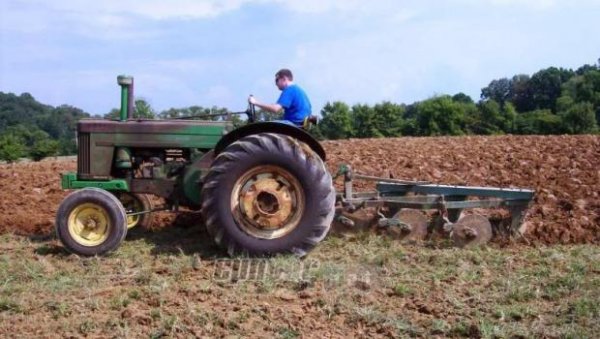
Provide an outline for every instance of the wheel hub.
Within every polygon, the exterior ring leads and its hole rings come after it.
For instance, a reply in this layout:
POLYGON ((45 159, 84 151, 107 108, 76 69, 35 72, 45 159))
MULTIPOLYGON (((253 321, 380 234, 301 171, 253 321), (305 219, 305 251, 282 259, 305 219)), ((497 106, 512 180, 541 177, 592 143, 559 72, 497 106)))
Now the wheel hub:
POLYGON ((304 193, 297 179, 284 169, 276 166, 262 165, 248 171, 236 182, 232 195, 233 214, 239 226, 248 233, 259 238, 270 239, 276 238, 288 233, 295 228, 299 221, 304 209, 304 193))
POLYGON ((258 213, 264 216, 269 216, 273 215, 279 211, 279 201, 275 192, 262 191, 258 194, 254 203, 255 208, 257 209, 258 213))
POLYGON ((241 211, 244 217, 261 229, 276 229, 281 228, 292 212, 292 199, 290 189, 285 185, 272 178, 262 178, 257 180, 250 186, 248 190, 243 190, 240 195, 241 206, 241 211))
POLYGON ((95 246, 100 244, 106 240, 109 234, 110 220, 105 209, 98 205, 91 203, 85 203, 75 208, 70 214, 68 220, 68 229, 72 238, 80 244, 86 246, 95 246))
POLYGON ((84 225, 85 228, 89 230, 93 230, 97 228, 98 226, 98 221, 96 217, 90 216, 87 220, 84 225))

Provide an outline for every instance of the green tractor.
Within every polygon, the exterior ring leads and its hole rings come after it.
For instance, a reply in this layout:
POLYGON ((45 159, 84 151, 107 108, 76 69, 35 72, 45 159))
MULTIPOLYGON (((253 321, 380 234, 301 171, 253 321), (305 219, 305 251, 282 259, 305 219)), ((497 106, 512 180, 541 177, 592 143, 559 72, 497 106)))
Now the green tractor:
POLYGON ((119 120, 85 119, 78 123, 78 143, 77 172, 62 174, 62 189, 77 189, 65 198, 57 211, 56 222, 57 235, 68 251, 85 256, 103 255, 118 248, 130 228, 149 224, 151 213, 163 210, 177 211, 182 207, 201 212, 202 221, 215 241, 230 254, 261 255, 288 253, 303 256, 326 237, 333 220, 349 228, 358 229, 356 212, 362 209, 374 209, 374 224, 395 234, 402 241, 421 241, 441 235, 448 237, 459 247, 484 245, 495 235, 524 233, 523 221, 536 192, 530 189, 444 185, 422 181, 412 181, 363 175, 342 164, 334 178, 343 178, 343 191, 335 193, 332 177, 324 165, 325 151, 315 139, 302 128, 276 122, 254 122, 254 111, 251 105, 246 112, 249 123, 235 130, 231 121, 205 121, 189 119, 149 120, 133 118, 133 78, 119 75, 118 82, 121 87, 121 107, 119 120), (506 209, 510 218, 494 226, 485 216, 476 214, 480 209, 506 209), (352 183, 357 180, 375 182, 376 190, 355 192, 352 183), (152 206, 151 195, 162 198, 166 204, 156 208, 152 206))
POLYGON ((72 253, 85 256, 103 255, 118 248, 130 228, 150 223, 150 213, 162 210, 177 211, 180 206, 201 212, 203 222, 213 239, 230 254, 266 255, 280 253, 292 253, 302 257, 326 236, 334 217, 336 196, 331 177, 324 164, 325 152, 319 142, 301 128, 275 122, 253 122, 253 108, 247 111, 250 123, 235 130, 231 121, 176 120, 149 120, 133 118, 133 77, 119 75, 118 83, 121 87, 121 107, 119 120, 83 119, 78 124, 77 173, 62 173, 61 184, 63 189, 76 189, 60 203, 56 218, 56 232, 64 247, 72 253), (158 196, 165 201, 165 206, 154 208, 148 195, 158 196))

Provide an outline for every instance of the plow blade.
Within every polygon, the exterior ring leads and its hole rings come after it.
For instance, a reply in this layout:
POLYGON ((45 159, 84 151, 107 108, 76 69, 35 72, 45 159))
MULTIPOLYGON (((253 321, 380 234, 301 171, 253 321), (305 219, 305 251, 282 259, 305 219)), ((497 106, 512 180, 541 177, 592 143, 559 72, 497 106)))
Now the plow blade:
POLYGON ((458 222, 454 223, 451 231, 450 236, 456 247, 468 247, 480 245, 483 245, 492 239, 492 225, 486 217, 479 215, 470 215, 459 219, 458 222))
POLYGON ((390 219, 382 219, 379 223, 379 227, 385 228, 385 231, 394 238, 406 242, 418 242, 426 239, 428 232, 428 225, 429 223, 427 218, 421 211, 413 209, 402 209, 390 219))

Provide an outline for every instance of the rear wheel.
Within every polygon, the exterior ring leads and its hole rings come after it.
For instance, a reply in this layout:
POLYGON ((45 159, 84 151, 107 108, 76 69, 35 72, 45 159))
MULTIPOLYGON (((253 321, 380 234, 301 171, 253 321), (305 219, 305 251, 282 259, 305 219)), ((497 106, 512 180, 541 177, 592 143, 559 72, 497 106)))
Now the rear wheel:
POLYGON ((68 251, 83 256, 90 256, 106 254, 118 248, 124 239, 127 232, 125 211, 120 201, 110 193, 104 190, 93 188, 86 188, 74 192, 67 196, 59 206, 56 219, 56 228, 57 236, 68 251))
POLYGON ((147 229, 151 228, 153 221, 153 217, 152 213, 148 213, 132 215, 130 214, 152 210, 153 205, 147 194, 142 194, 123 192, 115 194, 123 205, 127 216, 127 228, 130 229, 136 227, 147 229))
POLYGON ((204 179, 202 191, 202 211, 208 231, 219 245, 227 249, 230 255, 241 252, 253 255, 261 255, 290 252, 302 257, 325 237, 330 228, 334 213, 335 193, 330 175, 318 155, 305 145, 287 136, 269 133, 264 133, 245 137, 235 142, 225 149, 214 161, 210 171, 204 179))

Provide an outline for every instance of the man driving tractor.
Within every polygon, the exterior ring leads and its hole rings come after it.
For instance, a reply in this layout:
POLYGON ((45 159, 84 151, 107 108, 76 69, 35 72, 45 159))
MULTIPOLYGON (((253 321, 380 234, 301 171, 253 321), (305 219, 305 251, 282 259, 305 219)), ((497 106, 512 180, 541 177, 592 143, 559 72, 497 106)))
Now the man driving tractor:
POLYGON ((282 92, 276 103, 270 104, 262 103, 252 96, 247 99, 249 103, 269 112, 276 113, 284 112, 283 117, 281 122, 290 124, 302 128, 311 114, 311 104, 304 90, 299 86, 293 82, 293 73, 288 69, 280 69, 275 76, 275 84, 282 92))

